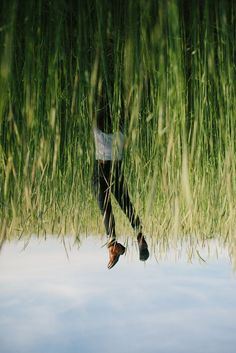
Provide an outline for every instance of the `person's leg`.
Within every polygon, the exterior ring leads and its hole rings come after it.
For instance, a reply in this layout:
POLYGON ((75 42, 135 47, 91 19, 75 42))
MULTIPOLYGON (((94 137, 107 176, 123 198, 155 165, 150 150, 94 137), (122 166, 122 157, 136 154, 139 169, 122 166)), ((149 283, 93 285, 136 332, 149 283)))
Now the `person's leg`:
POLYGON ((121 208, 128 218, 133 229, 137 231, 141 231, 142 227, 141 222, 139 217, 136 213, 132 203, 130 199, 128 189, 126 184, 125 181, 122 169, 122 165, 121 162, 119 162, 114 164, 114 167, 112 173, 113 174, 112 181, 113 181, 112 186, 112 193, 113 193, 121 208))
POLYGON ((127 186, 125 182, 121 163, 117 163, 114 167, 112 181, 113 179, 112 191, 122 210, 128 217, 132 227, 137 233, 137 238, 139 249, 139 257, 141 261, 146 261, 149 256, 148 246, 144 236, 142 232, 142 225, 139 216, 137 215, 130 199, 127 186))
POLYGON ((110 194, 111 196, 110 183, 110 167, 109 163, 102 166, 96 161, 94 169, 93 180, 93 190, 98 202, 99 207, 102 215, 105 228, 107 236, 112 239, 115 239, 116 236, 115 231, 115 221, 114 216, 112 210, 111 199, 110 194))
POLYGON ((93 182, 93 189, 98 201, 99 207, 102 214, 107 236, 109 237, 108 243, 107 245, 109 254, 109 258, 108 267, 110 270, 118 261, 120 256, 124 254, 125 250, 124 246, 116 241, 115 227, 115 223, 114 216, 112 210, 111 201, 110 172, 110 168, 112 164, 108 163, 102 167, 97 161, 94 169, 93 182))

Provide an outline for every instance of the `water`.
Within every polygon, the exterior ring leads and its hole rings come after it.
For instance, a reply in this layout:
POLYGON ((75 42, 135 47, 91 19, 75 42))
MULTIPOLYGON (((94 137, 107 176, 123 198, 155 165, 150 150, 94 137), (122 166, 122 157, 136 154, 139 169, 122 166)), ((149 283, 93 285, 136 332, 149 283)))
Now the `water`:
POLYGON ((210 257, 201 249, 201 256, 205 258, 206 263, 197 258, 190 263, 183 249, 178 259, 178 252, 171 250, 163 257, 152 247, 150 258, 145 264, 139 261, 137 247, 129 241, 127 254, 121 257, 119 262, 111 271, 106 268, 108 259, 106 247, 102 247, 105 241, 92 236, 81 240, 80 244, 73 244, 72 237, 66 240, 66 252, 62 240, 48 237, 46 241, 32 238, 24 250, 25 241, 15 241, 4 244, 0 257, 0 331, 1 353, 42 353, 79 352, 83 353, 104 352, 116 353, 120 352, 201 353, 235 353, 236 339, 235 331, 236 327, 236 279, 226 250, 222 249, 216 257, 217 244, 212 243, 210 257))

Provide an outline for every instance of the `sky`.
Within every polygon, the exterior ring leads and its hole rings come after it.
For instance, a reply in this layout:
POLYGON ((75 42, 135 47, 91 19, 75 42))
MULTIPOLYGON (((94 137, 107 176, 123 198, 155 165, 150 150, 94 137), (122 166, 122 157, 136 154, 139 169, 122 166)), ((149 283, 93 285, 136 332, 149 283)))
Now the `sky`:
POLYGON ((32 237, 25 250, 23 241, 6 243, 0 255, 0 331, 1 353, 49 353, 80 352, 84 353, 103 352, 126 352, 197 353, 233 353, 236 345, 236 307, 235 303, 236 293, 236 280, 226 250, 221 250, 218 258, 213 255, 206 259, 206 263, 195 260, 190 264, 184 254, 176 261, 176 253, 172 250, 161 260, 157 261, 152 249, 150 259, 145 263, 139 261, 136 244, 128 244, 128 251, 111 271, 106 268, 108 260, 106 247, 102 247, 105 241, 93 236, 83 238, 79 247, 73 244, 72 237, 66 241, 67 255, 62 240, 50 237, 45 241, 32 237))

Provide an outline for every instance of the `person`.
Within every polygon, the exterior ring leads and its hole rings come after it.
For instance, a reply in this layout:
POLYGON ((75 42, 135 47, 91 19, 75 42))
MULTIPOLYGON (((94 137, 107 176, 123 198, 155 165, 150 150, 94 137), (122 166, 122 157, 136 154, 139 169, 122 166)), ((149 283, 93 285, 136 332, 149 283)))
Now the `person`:
POLYGON ((117 242, 115 224, 115 220, 112 208, 111 198, 111 194, 113 194, 121 208, 128 218, 132 227, 136 231, 139 250, 139 257, 141 261, 147 260, 149 256, 148 246, 142 231, 142 225, 139 217, 136 212, 130 199, 126 181, 125 181, 123 169, 124 135, 124 113, 121 112, 119 123, 116 131, 114 131, 111 109, 105 87, 103 82, 100 96, 98 100, 97 108, 93 122, 93 132, 94 136, 96 157, 93 175, 93 189, 98 202, 99 207, 102 214, 105 228, 108 239, 107 245, 109 256, 108 268, 111 269, 118 261, 120 256, 124 254, 126 249, 121 243, 117 242))

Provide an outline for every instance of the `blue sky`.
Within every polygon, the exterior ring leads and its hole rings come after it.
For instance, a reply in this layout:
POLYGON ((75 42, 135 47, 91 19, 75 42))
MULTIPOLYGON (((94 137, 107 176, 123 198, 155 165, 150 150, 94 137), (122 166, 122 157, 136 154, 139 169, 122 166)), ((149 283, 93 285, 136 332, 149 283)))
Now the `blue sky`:
POLYGON ((235 331, 236 327, 236 278, 232 272, 227 252, 222 250, 218 259, 212 255, 205 264, 195 260, 190 265, 183 250, 181 258, 176 262, 175 251, 171 251, 158 263, 152 253, 149 260, 144 264, 138 260, 137 248, 130 243, 127 255, 120 258, 119 263, 110 271, 106 269, 107 259, 107 249, 101 245, 105 242, 94 237, 88 237, 83 240, 79 250, 71 241, 67 241, 69 259, 67 259, 63 244, 58 239, 38 240, 32 238, 27 248, 23 251, 23 242, 5 244, 0 257, 0 331, 1 353, 49 353, 80 352, 84 353, 103 352, 128 352, 195 353, 233 353, 236 345, 235 331))

